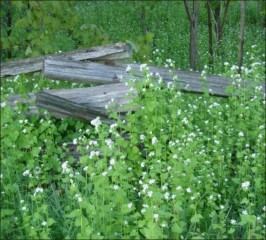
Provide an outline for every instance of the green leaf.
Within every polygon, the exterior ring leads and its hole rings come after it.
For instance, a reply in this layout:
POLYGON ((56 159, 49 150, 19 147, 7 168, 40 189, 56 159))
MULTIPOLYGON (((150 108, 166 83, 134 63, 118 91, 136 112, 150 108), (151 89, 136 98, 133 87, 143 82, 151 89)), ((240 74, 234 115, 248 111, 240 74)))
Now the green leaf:
POLYGON ((175 223, 174 223, 171 228, 171 230, 175 233, 180 234, 181 233, 183 229, 179 224, 175 223))
POLYGON ((2 209, 1 212, 1 218, 5 216, 12 216, 13 215, 15 211, 12 209, 2 209))
POLYGON ((201 214, 196 214, 191 218, 191 222, 193 223, 197 223, 200 222, 200 219, 203 218, 201 214))
POLYGON ((141 47, 137 44, 129 40, 126 40, 126 41, 131 47, 133 51, 138 52, 139 52, 140 48, 141 47))
POLYGON ((75 225, 76 227, 85 226, 89 223, 88 222, 87 218, 83 215, 82 215, 78 217, 77 217, 75 221, 75 225))
POLYGON ((154 34, 150 32, 148 32, 145 36, 145 38, 148 43, 152 43, 154 38, 154 34))
POLYGON ((249 202, 250 201, 246 198, 244 198, 241 202, 241 204, 248 204, 249 202))
POLYGON ((131 212, 134 208, 133 207, 129 208, 128 205, 129 204, 123 204, 121 207, 121 213, 123 214, 127 214, 131 212))
POLYGON ((80 209, 76 209, 74 210, 69 214, 65 216, 69 217, 67 218, 74 218, 78 216, 80 216, 81 212, 80 213, 80 209))
POLYGON ((53 219, 52 218, 48 218, 47 222, 48 224, 48 226, 50 226, 54 224, 55 223, 57 222, 53 219))
POLYGON ((91 216, 95 216, 96 214, 96 210, 94 205, 90 204, 89 203, 86 207, 86 210, 87 214, 91 216))

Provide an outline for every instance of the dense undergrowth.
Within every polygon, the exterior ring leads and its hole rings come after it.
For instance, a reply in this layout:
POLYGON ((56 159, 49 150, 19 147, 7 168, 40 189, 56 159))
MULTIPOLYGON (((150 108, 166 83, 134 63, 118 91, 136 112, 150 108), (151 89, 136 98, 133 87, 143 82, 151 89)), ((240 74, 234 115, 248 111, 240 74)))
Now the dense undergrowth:
MULTIPOLYGON (((236 67, 228 68, 227 75, 232 76, 232 84, 228 89, 232 96, 226 99, 209 96, 207 89, 204 95, 185 94, 178 90, 178 76, 174 77, 174 82, 165 86, 159 75, 152 76, 145 64, 140 67, 145 74, 142 81, 133 81, 126 83, 139 92, 127 108, 136 110, 127 114, 126 119, 121 120, 113 109, 112 102, 108 107, 114 123, 109 126, 101 123, 101 118, 95 118, 90 124, 72 119, 56 120, 44 111, 43 117, 33 116, 26 117, 23 113, 28 106, 19 103, 17 110, 12 109, 6 101, 1 103, 1 238, 6 239, 63 238, 70 239, 156 238, 195 239, 247 238, 263 239, 265 230, 265 110, 265 102, 259 86, 248 89, 240 88, 238 83, 247 78, 260 80, 263 72, 263 64, 252 64, 253 69, 243 68, 249 77, 244 74, 240 77, 236 72, 236 67), (68 147, 69 143, 75 144, 82 155, 76 159, 70 156, 68 147)), ((74 87, 70 84, 42 79, 38 79, 38 84, 34 81, 27 87, 28 80, 24 75, 5 82, 2 87, 3 100, 8 93, 27 93, 30 88, 55 88, 62 84, 66 87, 74 87)), ((171 65, 172 61, 166 61, 171 65)))
MULTIPOLYGON (((114 105, 107 106, 114 123, 109 126, 102 123, 100 117, 88 123, 72 119, 56 119, 41 109, 41 116, 28 116, 24 114, 29 105, 18 102, 16 111, 9 106, 7 97, 14 94, 20 94, 25 97, 27 93, 47 89, 83 87, 83 85, 45 79, 36 74, 11 77, 1 80, 1 239, 155 239, 265 239, 265 215, 265 99, 257 82, 265 81, 265 57, 264 32, 256 26, 249 23, 246 30, 244 65, 241 76, 236 73, 237 67, 231 65, 236 62, 238 35, 235 23, 240 17, 229 13, 229 23, 225 31, 224 44, 224 54, 215 57, 214 69, 216 73, 232 78, 232 83, 226 90, 233 95, 229 98, 220 98, 209 95, 208 90, 202 95, 183 93, 178 88, 178 76, 173 76, 174 80, 173 84, 164 85, 159 75, 151 75, 147 66, 142 64, 141 69, 145 74, 141 82, 127 82, 129 86, 137 90, 137 94, 127 108, 136 110, 122 119, 113 111, 114 105), (69 145, 74 145, 81 154, 78 158, 71 157, 69 145), (246 89, 238 86, 243 79, 252 82, 253 87, 246 89)), ((180 5, 161 3, 160 7, 147 8, 147 25, 151 34, 141 38, 141 31, 138 22, 134 20, 137 12, 128 12, 123 4, 113 2, 89 3, 78 9, 85 21, 97 24, 108 33, 111 41, 129 40, 140 45, 140 51, 134 54, 134 61, 146 62, 152 65, 188 69, 188 24, 185 14, 180 5)), ((206 26, 200 25, 199 46, 202 68, 202 78, 212 70, 205 66, 208 62, 206 26)), ((62 46, 66 51, 76 46, 64 36, 61 31, 62 46)), ((200 22, 204 21, 204 15, 200 15, 200 22)))

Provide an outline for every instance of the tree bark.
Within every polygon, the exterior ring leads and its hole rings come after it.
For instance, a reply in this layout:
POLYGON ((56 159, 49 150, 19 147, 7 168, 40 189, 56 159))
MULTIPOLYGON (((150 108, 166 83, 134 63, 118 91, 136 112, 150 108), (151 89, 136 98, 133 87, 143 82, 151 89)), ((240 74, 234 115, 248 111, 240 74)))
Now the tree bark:
POLYGON ((238 59, 238 71, 239 75, 241 73, 241 69, 243 62, 243 56, 244 38, 245 24, 246 6, 246 2, 247 1, 243 0, 241 2, 241 10, 240 27, 239 42, 238 59))
POLYGON ((217 49, 218 55, 219 55, 223 56, 224 54, 222 43, 222 38, 224 30, 224 28, 228 12, 230 0, 222 1, 218 1, 218 5, 217 6, 217 1, 213 1, 214 5, 214 10, 212 10, 211 4, 213 2, 209 0, 210 11, 213 13, 215 24, 215 33, 217 44, 216 51, 217 49), (223 4, 225 4, 225 8, 223 11, 223 4))
POLYGON ((141 10, 141 15, 140 19, 141 25, 141 29, 144 36, 147 32, 146 23, 146 11, 145 6, 142 2, 141 5, 142 3, 141 10))
MULTIPOLYGON (((11 0, 8 0, 7 3, 8 7, 7 8, 7 33, 8 39, 11 35, 12 31, 12 9, 11 0)), ((10 59, 12 58, 12 52, 11 48, 8 48, 7 51, 7 58, 10 59)))
POLYGON ((221 41, 222 40, 222 36, 224 29, 224 27, 226 19, 228 12, 230 0, 227 0, 226 3, 225 9, 223 13, 223 17, 222 20, 221 25, 218 41, 221 41))
POLYGON ((211 11, 210 0, 208 0, 207 3, 208 19, 208 26, 209 42, 209 69, 210 67, 213 71, 213 64, 214 60, 213 53, 213 45, 212 30, 212 26, 211 11))
POLYGON ((190 24, 190 38, 189 53, 189 57, 190 67, 194 72, 198 67, 199 63, 198 58, 198 49, 197 42, 198 22, 199 4, 198 0, 193 0, 193 9, 192 13, 189 6, 189 2, 188 0, 184 0, 185 7, 188 17, 190 24))
POLYGON ((221 6, 221 2, 214 10, 215 27, 216 33, 216 37, 218 43, 220 40, 221 25, 220 20, 221 6))

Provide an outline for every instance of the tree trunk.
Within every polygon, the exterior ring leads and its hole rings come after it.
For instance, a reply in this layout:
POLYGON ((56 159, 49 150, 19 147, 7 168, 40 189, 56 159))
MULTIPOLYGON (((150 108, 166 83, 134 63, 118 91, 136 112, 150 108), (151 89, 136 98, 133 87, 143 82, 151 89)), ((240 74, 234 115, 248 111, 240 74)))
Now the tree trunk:
POLYGON ((220 31, 218 37, 218 41, 221 41, 222 40, 222 36, 224 29, 224 27, 228 11, 229 7, 230 0, 227 0, 226 3, 225 9, 223 13, 223 16, 222 21, 220 27, 220 31))
POLYGON ((142 2, 141 5, 142 3, 141 10, 141 18, 140 16, 141 24, 141 29, 144 36, 147 32, 146 23, 146 11, 145 6, 142 2))
MULTIPOLYGON (((215 2, 213 14, 215 23, 215 33, 217 44, 217 48, 216 46, 217 52, 217 54, 222 56, 222 57, 224 56, 224 52, 222 44, 222 38, 224 30, 224 27, 228 11, 229 7, 230 0, 226 0, 226 2, 224 1, 218 1, 218 3, 213 1, 214 4, 215 2), (222 9, 224 3, 225 5, 225 6, 224 10, 222 9)), ((210 11, 212 11, 211 4, 212 1, 208 1, 210 5, 210 11)))
POLYGON ((188 17, 190 24, 190 38, 189 53, 189 57, 190 67, 194 72, 198 67, 199 63, 198 58, 197 36, 198 28, 198 18, 199 8, 199 4, 198 0, 193 0, 193 10, 191 13, 188 0, 184 0, 185 7, 188 17))
MULTIPOLYGON (((11 0, 8 0, 7 3, 8 7, 7 8, 7 33, 8 39, 11 35, 12 31, 12 11, 11 13, 12 9, 11 0)), ((10 47, 7 50, 7 58, 10 59, 12 58, 12 51, 10 47)))
POLYGON ((243 52, 244 40, 245 22, 246 6, 246 2, 247 1, 243 0, 241 2, 241 10, 240 27, 239 42, 238 59, 238 73, 241 73, 241 69, 243 61, 243 52))
POLYGON ((218 43, 220 42, 221 38, 220 39, 221 27, 220 18, 221 8, 221 4, 219 4, 214 10, 215 27, 216 33, 216 38, 218 43))
POLYGON ((213 43, 212 32, 212 28, 211 11, 210 0, 208 0, 207 4, 208 18, 208 25, 209 41, 209 69, 210 67, 213 71, 213 64, 214 60, 213 55, 213 43))

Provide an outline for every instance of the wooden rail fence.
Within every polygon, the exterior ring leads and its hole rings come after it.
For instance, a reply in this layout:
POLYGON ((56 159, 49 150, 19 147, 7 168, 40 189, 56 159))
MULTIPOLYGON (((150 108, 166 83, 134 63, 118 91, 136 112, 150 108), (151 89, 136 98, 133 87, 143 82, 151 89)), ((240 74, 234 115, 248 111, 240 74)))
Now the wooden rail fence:
MULTIPOLYGON (((104 46, 74 51, 65 53, 9 62, 1 64, 1 78, 5 76, 38 71, 42 71, 43 76, 47 78, 59 80, 65 80, 73 82, 91 83, 98 84, 98 86, 86 88, 65 89, 55 90, 47 90, 34 94, 30 93, 28 99, 23 99, 18 95, 9 97, 10 105, 16 108, 15 101, 33 103, 29 110, 28 114, 36 114, 39 108, 45 108, 53 115, 57 117, 64 117, 69 116, 88 121, 100 116, 104 122, 110 123, 105 107, 112 99, 116 102, 117 106, 116 110, 122 114, 126 113, 123 106, 131 100, 125 96, 130 92, 129 88, 125 85, 125 80, 135 79, 140 82, 144 74, 140 70, 140 64, 119 62, 114 60, 127 58, 131 58, 131 49, 126 43, 117 43, 104 46), (126 72, 126 69, 129 64, 133 70, 134 74, 132 75, 126 72)), ((177 76, 179 80, 181 90, 194 93, 202 93, 207 89, 213 96, 226 97, 230 96, 226 92, 226 88, 230 83, 230 79, 223 77, 211 75, 206 77, 204 84, 200 73, 176 70, 174 70, 170 73, 168 68, 161 68, 149 66, 149 68, 155 78, 159 77, 155 75, 158 73, 166 83, 173 81, 173 76, 177 76)), ((243 88, 249 86, 251 82, 242 81, 243 88)), ((261 84, 262 90, 265 95, 265 82, 261 84)))

